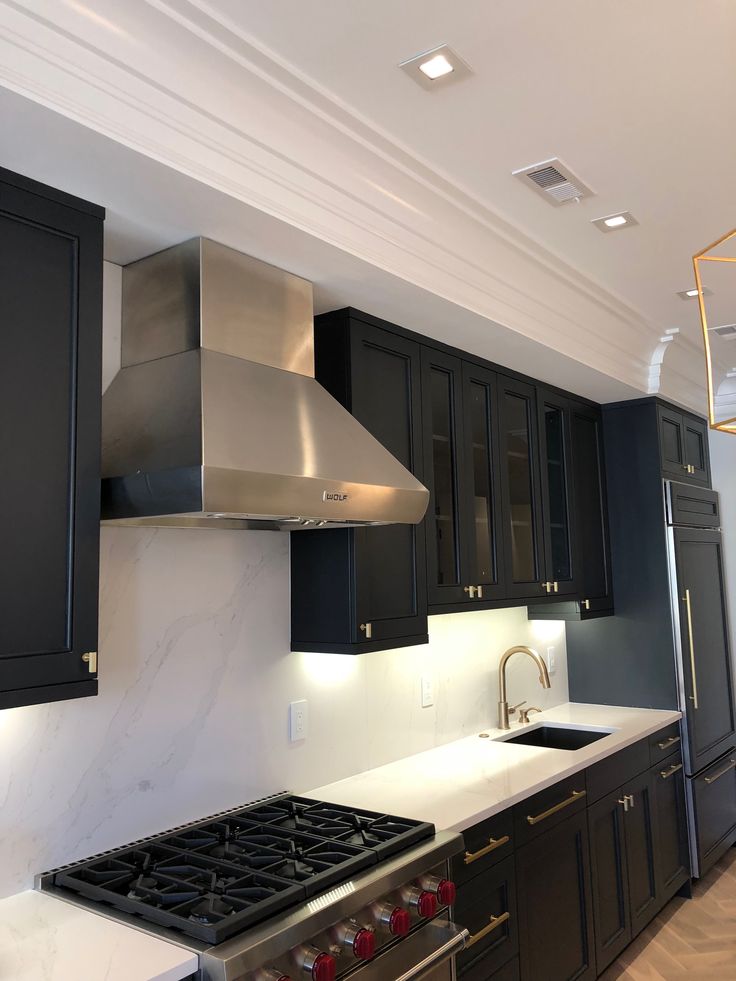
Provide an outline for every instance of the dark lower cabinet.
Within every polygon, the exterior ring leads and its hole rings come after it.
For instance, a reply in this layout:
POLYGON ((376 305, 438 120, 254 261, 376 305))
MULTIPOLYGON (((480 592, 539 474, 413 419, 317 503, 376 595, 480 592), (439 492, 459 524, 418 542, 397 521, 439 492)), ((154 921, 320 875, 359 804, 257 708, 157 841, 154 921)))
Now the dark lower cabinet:
POLYGON ((616 790, 593 805, 588 809, 593 902, 595 929, 596 963, 599 971, 605 969, 625 948, 631 940, 631 921, 624 821, 624 802, 620 790, 616 790))
POLYGON ((466 882, 459 888, 454 914, 458 922, 468 929, 470 936, 465 949, 456 957, 457 976, 465 981, 486 981, 495 975, 495 971, 517 954, 519 950, 514 859, 513 855, 466 882))
MULTIPOLYGON (((292 615, 291 648, 295 651, 319 651, 354 654, 428 642, 425 540, 423 525, 389 525, 382 527, 299 532, 291 534, 291 599, 292 615)), ((315 330, 316 377, 407 469, 422 479, 420 346, 346 310, 317 319, 315 330)))
MULTIPOLYGON (((672 724, 465 831, 466 851, 453 861, 452 874, 459 888, 454 918, 471 933, 471 945, 457 958, 458 978, 464 981, 490 981, 519 977, 524 981, 567 981, 598 978, 690 878, 684 775, 678 723, 672 724)), ((710 829, 709 847, 716 858, 736 836, 732 818, 736 791, 736 754, 731 754, 695 782, 701 820, 710 829)))
POLYGON ((0 501, 3 521, 0 579, 0 708, 10 707, 96 694, 99 547, 103 209, 0 169, 0 281, 2 341, 0 368, 0 452, 3 468, 0 501))
POLYGON ((658 907, 664 905, 689 879, 690 871, 684 779, 681 753, 677 753, 650 769, 650 782, 654 819, 656 888, 658 907))
POLYGON ((696 829, 698 874, 703 875, 736 840, 736 752, 732 750, 716 761, 704 771, 688 781, 688 786, 696 829))
POLYGON ((596 976, 587 814, 581 811, 517 850, 516 859, 521 981, 592 981, 596 976))

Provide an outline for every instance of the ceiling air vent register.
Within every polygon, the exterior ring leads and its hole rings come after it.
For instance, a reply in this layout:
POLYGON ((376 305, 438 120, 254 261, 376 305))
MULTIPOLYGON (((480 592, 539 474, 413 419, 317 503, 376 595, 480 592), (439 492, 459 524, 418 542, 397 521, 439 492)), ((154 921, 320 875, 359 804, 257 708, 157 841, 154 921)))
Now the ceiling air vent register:
POLYGON ((559 206, 570 201, 575 201, 592 196, 594 192, 556 157, 548 160, 513 171, 512 174, 524 182, 552 205, 559 206))

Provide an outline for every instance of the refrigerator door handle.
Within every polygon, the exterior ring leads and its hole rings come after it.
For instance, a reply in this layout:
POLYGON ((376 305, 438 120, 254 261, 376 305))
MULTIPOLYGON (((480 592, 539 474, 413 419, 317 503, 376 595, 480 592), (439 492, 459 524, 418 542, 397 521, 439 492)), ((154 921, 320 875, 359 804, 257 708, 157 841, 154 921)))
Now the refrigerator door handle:
POLYGON ((686 605, 687 622, 691 672, 693 693, 690 697, 696 710, 699 708, 698 701, 697 681, 695 657, 693 638, 693 631, 692 612, 690 591, 687 587, 683 599, 686 605))

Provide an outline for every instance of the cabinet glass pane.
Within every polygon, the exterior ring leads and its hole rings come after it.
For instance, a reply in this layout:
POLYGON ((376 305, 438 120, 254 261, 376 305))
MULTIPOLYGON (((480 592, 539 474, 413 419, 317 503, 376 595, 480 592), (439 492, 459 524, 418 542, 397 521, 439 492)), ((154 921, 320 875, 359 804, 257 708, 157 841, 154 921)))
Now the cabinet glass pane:
POLYGON ((705 472, 704 438, 702 432, 688 426, 685 431, 686 441, 686 454, 687 462, 695 467, 696 471, 705 472))
POLYGON ((457 509, 455 487, 455 455, 452 401, 452 380, 448 372, 433 368, 431 374, 432 440, 434 491, 435 545, 437 560, 437 585, 459 584, 459 567, 457 523, 457 509))
POLYGON ((511 522, 511 541, 512 577, 515 582, 530 582, 537 579, 537 569, 533 502, 529 404, 526 398, 506 391, 504 395, 504 440, 510 511, 507 519, 511 522))
POLYGON ((495 570, 495 548, 493 518, 494 505, 491 478, 490 396, 490 392, 486 385, 473 382, 470 385, 473 488, 473 556, 474 566, 471 573, 471 580, 480 584, 490 584, 496 581, 495 570))
POLYGON ((544 415, 546 439, 549 530, 552 565, 552 578, 556 581, 565 581, 571 579, 571 556, 567 494, 567 477, 565 467, 565 441, 562 410, 556 406, 544 405, 544 415))

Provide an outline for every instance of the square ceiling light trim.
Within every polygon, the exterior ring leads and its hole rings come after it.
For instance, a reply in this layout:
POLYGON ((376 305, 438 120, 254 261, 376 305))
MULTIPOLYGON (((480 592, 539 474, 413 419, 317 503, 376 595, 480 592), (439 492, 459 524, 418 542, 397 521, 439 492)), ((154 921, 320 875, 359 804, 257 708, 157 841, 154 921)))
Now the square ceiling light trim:
MULTIPOLYGON (((677 295, 684 301, 692 300, 698 298, 698 292, 697 288, 691 288, 681 291, 677 291, 677 295)), ((702 296, 708 296, 713 295, 713 291, 707 287, 702 286, 702 296)))
POLYGON ((416 82, 427 90, 434 90, 467 77, 472 73, 471 69, 449 45, 443 44, 415 56, 399 64, 400 68, 404 71, 416 82))
POLYGON ((621 230, 638 224, 638 222, 629 211, 615 213, 591 220, 591 223, 604 233, 621 230))

